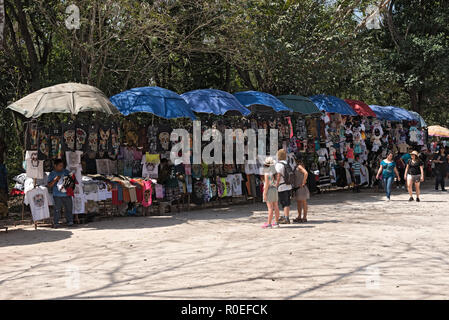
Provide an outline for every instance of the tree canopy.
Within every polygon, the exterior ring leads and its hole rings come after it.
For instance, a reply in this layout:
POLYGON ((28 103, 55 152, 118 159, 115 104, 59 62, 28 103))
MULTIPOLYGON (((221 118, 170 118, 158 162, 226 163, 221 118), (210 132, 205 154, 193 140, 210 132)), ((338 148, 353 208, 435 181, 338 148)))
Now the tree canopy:
POLYGON ((80 82, 96 86, 109 96, 134 87, 156 85, 182 93, 193 89, 214 88, 231 92, 243 90, 261 90, 275 95, 286 94, 310 95, 324 93, 346 98, 363 100, 370 104, 393 105, 418 111, 432 124, 449 125, 448 99, 449 95, 449 9, 447 1, 401 0, 162 0, 76 0, 69 2, 79 9, 79 28, 68 28, 66 24, 74 14, 66 0, 5 0, 5 24, 3 44, 0 54, 0 105, 2 134, 8 147, 8 157, 14 160, 21 157, 22 119, 5 109, 8 104, 40 88, 64 82, 80 82), (373 4, 379 10, 380 28, 366 28, 373 4))

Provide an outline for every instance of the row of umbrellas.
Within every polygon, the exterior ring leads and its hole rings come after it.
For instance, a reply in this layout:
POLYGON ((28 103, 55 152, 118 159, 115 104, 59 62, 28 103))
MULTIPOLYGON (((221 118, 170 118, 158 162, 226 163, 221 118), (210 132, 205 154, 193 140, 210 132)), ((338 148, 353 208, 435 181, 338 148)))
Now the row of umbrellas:
POLYGON ((218 115, 248 115, 252 112, 296 112, 307 115, 325 112, 354 116, 369 116, 392 121, 418 121, 422 127, 427 127, 426 123, 419 114, 398 107, 369 105, 361 101, 345 99, 345 100, 329 95, 316 95, 308 98, 294 95, 285 95, 276 97, 267 93, 255 91, 248 91, 232 94, 220 90, 212 89, 193 90, 181 95, 167 89, 156 87, 144 87, 131 89, 113 96, 109 99, 98 89, 92 86, 76 83, 66 83, 57 85, 39 90, 27 96, 8 106, 11 109, 20 113, 29 118, 36 118, 45 113, 68 113, 75 114, 88 111, 127 115, 139 112, 147 112, 163 118, 185 118, 196 119, 195 113, 206 113, 218 115))

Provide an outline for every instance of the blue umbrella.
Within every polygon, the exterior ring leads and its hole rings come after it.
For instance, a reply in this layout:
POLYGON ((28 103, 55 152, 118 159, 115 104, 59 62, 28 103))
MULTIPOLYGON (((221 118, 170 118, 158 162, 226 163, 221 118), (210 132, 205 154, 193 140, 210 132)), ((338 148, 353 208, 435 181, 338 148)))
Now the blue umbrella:
POLYGON ((414 115, 421 127, 425 128, 426 126, 427 128, 427 125, 425 121, 421 116, 419 113, 412 111, 408 111, 413 115, 414 115))
POLYGON ((334 96, 326 95, 315 95, 310 97, 309 97, 316 106, 322 111, 330 113, 336 113, 344 115, 356 116, 358 115, 352 108, 352 107, 343 100, 338 98, 334 96))
POLYGON ((415 115, 414 115, 408 111, 402 108, 393 106, 387 106, 387 108, 390 108, 397 118, 401 120, 410 121, 416 121, 418 120, 415 115))
POLYGON ((234 95, 241 104, 251 109, 252 106, 257 106, 259 105, 268 107, 272 109, 277 112, 286 111, 288 112, 293 111, 278 99, 272 95, 267 93, 255 91, 247 91, 243 92, 234 93, 234 95))
POLYGON ((238 113, 244 115, 249 115, 251 111, 246 108, 231 94, 220 90, 212 89, 202 89, 190 91, 181 95, 185 100, 191 107, 193 111, 200 113, 211 113, 217 115, 223 115, 228 112, 238 113))
POLYGON ((157 116, 168 119, 179 118, 189 118, 193 120, 196 118, 187 102, 179 95, 172 91, 158 87, 141 87, 139 88, 134 88, 120 93, 110 98, 113 105, 115 105, 122 114, 127 115, 138 112, 144 112, 151 113, 157 116))
POLYGON ((377 118, 382 120, 397 121, 398 121, 397 118, 392 110, 388 108, 375 105, 370 105, 369 107, 373 110, 376 115, 377 118))
POLYGON ((370 107, 376 114, 377 118, 384 120, 395 121, 407 121, 416 120, 416 117, 412 114, 406 110, 398 107, 388 106, 382 106, 370 105, 370 107))

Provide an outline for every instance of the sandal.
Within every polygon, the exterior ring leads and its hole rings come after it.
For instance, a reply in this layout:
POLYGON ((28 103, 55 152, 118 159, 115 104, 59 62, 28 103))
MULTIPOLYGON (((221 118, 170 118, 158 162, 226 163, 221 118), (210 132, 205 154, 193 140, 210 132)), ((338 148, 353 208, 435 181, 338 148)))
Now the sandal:
POLYGON ((297 218, 293 219, 293 222, 296 223, 301 223, 302 222, 302 218, 301 220, 298 216, 297 218))
POLYGON ((300 220, 302 221, 300 222, 306 223, 307 221, 307 219, 305 218, 300 220))

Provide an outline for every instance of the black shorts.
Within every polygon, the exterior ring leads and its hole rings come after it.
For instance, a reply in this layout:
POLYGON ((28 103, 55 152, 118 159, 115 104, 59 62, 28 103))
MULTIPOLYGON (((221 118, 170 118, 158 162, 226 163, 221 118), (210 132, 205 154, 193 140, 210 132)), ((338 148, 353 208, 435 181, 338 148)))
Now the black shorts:
POLYGON ((361 177, 360 175, 356 175, 354 176, 355 180, 355 184, 357 185, 360 185, 361 183, 361 177))
POLYGON ((281 204, 282 208, 289 207, 290 207, 291 203, 291 190, 287 190, 287 191, 278 192, 279 202, 281 204))

